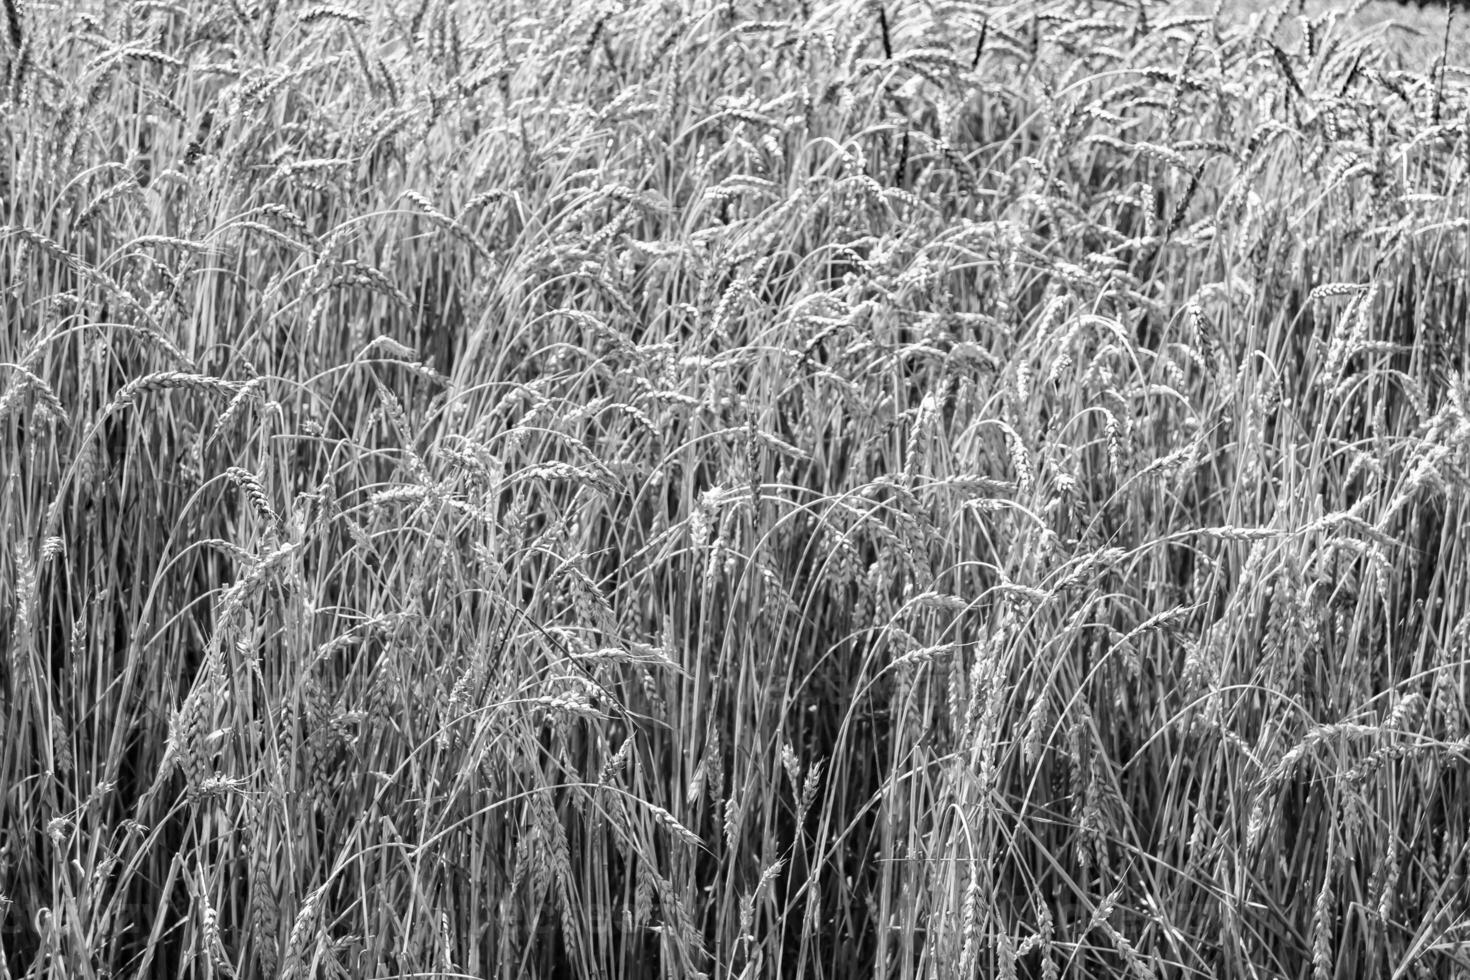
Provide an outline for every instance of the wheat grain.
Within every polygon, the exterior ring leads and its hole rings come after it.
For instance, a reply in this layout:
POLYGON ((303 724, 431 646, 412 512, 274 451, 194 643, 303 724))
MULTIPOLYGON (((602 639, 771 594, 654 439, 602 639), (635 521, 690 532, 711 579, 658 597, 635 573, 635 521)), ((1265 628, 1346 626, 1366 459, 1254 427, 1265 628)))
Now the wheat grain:
POLYGON ((239 467, 230 467, 225 475, 245 493, 253 508, 272 530, 278 532, 281 524, 280 517, 270 505, 269 498, 259 477, 239 467))
POLYGON ((309 965, 308 952, 318 944, 319 938, 316 934, 318 916, 327 886, 323 884, 312 890, 301 903, 289 934, 285 956, 281 964, 281 980, 292 980, 309 965))
POLYGON ((1326 877, 1317 895, 1313 906, 1311 939, 1312 947, 1312 967, 1314 980, 1331 980, 1334 972, 1332 954, 1332 923, 1334 896, 1330 877, 1326 877))
POLYGON ((336 20, 354 27, 363 28, 368 27, 368 18, 348 7, 339 5, 326 5, 312 8, 302 12, 298 18, 300 23, 310 25, 316 24, 328 20, 336 20))

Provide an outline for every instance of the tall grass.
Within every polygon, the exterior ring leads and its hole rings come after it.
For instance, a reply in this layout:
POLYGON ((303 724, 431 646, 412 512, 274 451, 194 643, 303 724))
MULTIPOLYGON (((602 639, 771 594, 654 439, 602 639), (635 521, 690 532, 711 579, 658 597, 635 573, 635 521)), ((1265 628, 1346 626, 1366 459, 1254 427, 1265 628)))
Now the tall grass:
POLYGON ((1470 434, 1467 59, 1443 40, 1409 63, 1343 11, 1181 14, 1160 3, 795 0, 598 3, 92 3, 7 3, 0 116, 0 977, 1302 977, 1446 977, 1466 972, 1470 434))

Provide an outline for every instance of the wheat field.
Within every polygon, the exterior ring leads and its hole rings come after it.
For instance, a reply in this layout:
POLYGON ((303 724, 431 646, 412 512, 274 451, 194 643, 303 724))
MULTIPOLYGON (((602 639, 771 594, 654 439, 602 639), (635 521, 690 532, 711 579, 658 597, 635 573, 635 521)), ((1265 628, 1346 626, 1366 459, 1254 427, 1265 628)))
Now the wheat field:
POLYGON ((1382 4, 1177 5, 1150 0, 498 0, 288 0, 4 0, 0 61, 0 978, 85 978, 1216 978, 1470 978, 1470 65, 1464 20, 1382 4))

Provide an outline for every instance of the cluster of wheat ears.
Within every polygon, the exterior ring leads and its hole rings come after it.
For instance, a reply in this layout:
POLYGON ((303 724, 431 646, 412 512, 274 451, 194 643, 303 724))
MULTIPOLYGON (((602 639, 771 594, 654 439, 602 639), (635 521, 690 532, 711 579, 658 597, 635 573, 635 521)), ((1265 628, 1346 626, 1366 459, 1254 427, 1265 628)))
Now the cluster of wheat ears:
POLYGON ((1470 974, 1470 346, 1470 77, 1456 33, 1385 34, 1362 11, 1293 4, 1187 13, 1155 0, 583 0, 381 0, 329 7, 288 0, 4 0, 0 65, 0 978, 268 977, 943 978, 1465 977, 1470 974))

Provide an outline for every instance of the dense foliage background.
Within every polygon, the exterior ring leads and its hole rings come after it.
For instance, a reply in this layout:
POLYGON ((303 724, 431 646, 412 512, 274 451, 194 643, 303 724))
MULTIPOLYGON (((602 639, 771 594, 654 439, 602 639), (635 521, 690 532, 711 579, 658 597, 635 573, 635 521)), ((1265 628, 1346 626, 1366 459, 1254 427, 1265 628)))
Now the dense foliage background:
POLYGON ((7 1, 0 70, 0 977, 128 977, 1450 977, 1466 972, 1470 421, 1466 378, 1470 137, 1463 29, 1421 17, 1414 34, 1376 29, 1381 13, 1283 4, 1248 16, 1151 2, 680 0, 562 4, 379 0, 363 4, 7 1))

